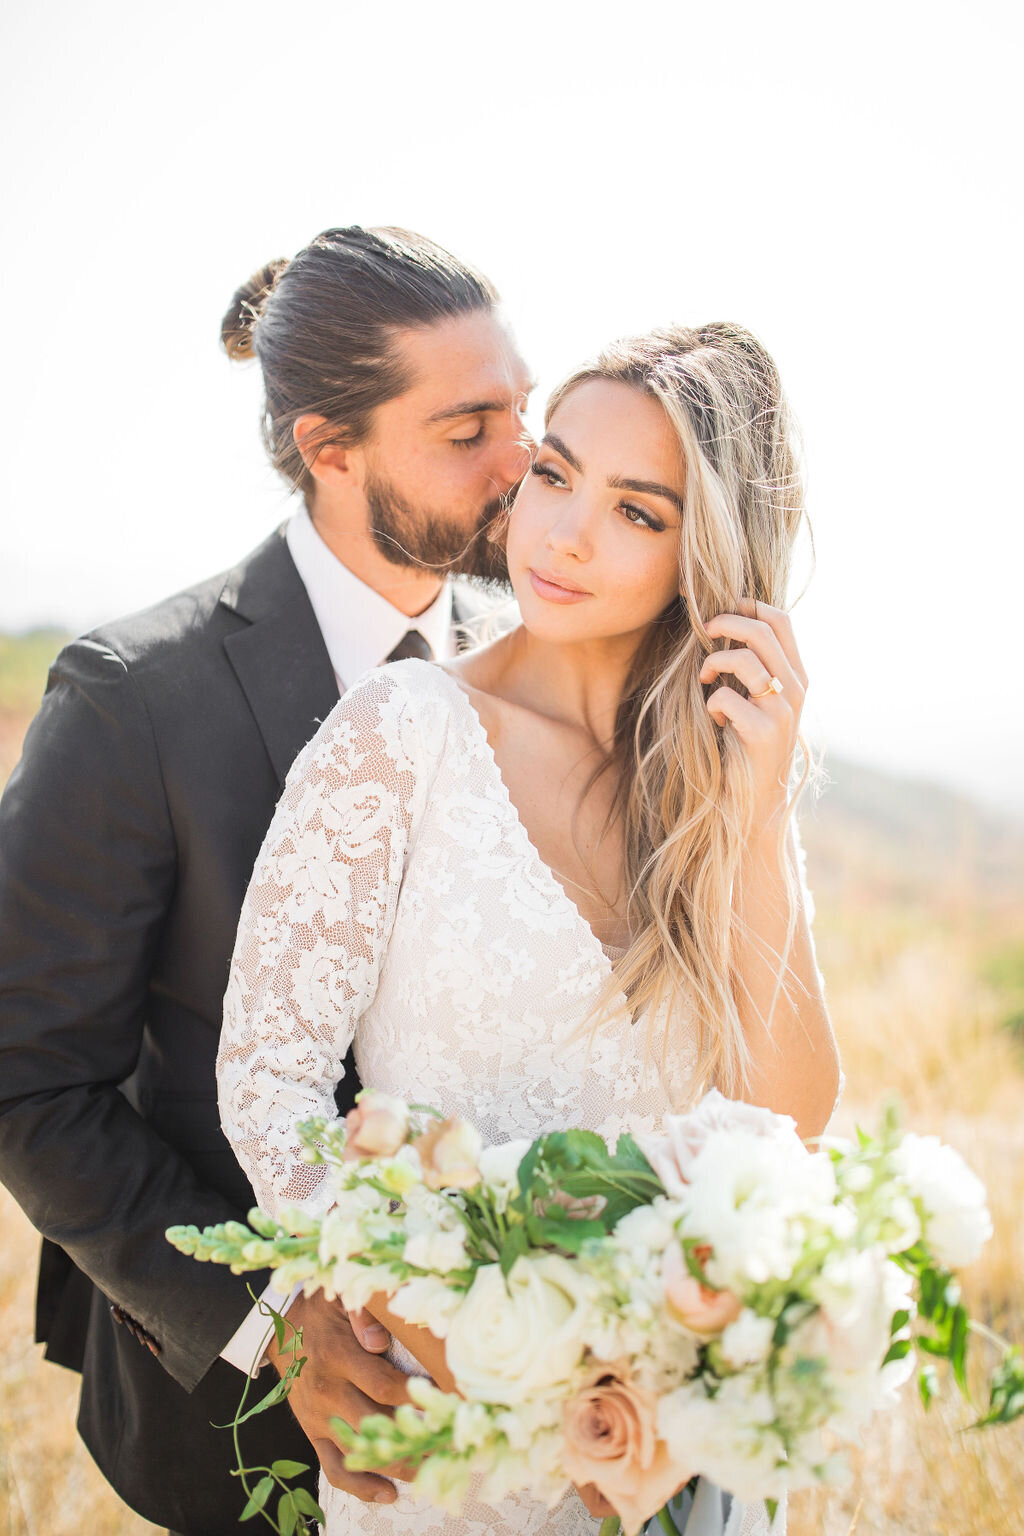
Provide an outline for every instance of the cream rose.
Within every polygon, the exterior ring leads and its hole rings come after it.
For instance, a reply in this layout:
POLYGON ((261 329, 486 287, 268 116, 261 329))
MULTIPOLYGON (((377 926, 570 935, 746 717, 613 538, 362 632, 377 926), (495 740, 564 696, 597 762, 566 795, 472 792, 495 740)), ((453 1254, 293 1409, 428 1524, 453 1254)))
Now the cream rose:
POLYGON ((506 1281, 498 1265, 481 1266, 461 1308, 449 1325, 446 1347, 447 1363, 460 1389, 471 1398, 514 1407, 534 1397, 565 1386, 582 1359, 584 1334, 589 1318, 587 1281, 570 1262, 555 1253, 517 1259, 506 1281))
POLYGON ((481 1182, 479 1162, 482 1149, 482 1140, 476 1128, 466 1120, 449 1119, 436 1123, 414 1141, 413 1145, 419 1157, 424 1185, 435 1191, 450 1188, 473 1188, 481 1182))
POLYGON ((373 1090, 366 1090, 359 1095, 358 1103, 345 1117, 346 1141, 343 1157, 348 1161, 394 1155, 406 1140, 409 1124, 409 1109, 403 1101, 373 1090))
POLYGON ((716 1290, 705 1286, 689 1272, 681 1245, 673 1239, 665 1251, 662 1267, 662 1274, 666 1304, 671 1314, 690 1331, 701 1336, 711 1336, 719 1333, 729 1324, 735 1321, 742 1309, 741 1301, 729 1290, 716 1290))
POLYGON ((565 1405, 563 1419, 564 1443, 563 1464, 567 1473, 577 1485, 593 1484, 612 1505, 621 1519, 625 1536, 635 1536, 689 1478, 689 1474, 669 1452, 656 1430, 657 1395, 634 1384, 622 1370, 600 1363, 583 1389, 565 1405))

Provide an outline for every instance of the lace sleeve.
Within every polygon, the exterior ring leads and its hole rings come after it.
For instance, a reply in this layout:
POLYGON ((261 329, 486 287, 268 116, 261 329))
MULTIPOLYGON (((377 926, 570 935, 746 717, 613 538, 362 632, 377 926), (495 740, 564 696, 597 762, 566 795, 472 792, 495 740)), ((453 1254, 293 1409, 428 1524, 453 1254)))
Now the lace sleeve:
POLYGON ((317 1193, 324 1171, 302 1163, 295 1122, 314 1114, 334 1115, 334 1090, 360 1017, 374 997, 393 922, 407 850, 423 789, 423 756, 409 692, 384 668, 350 689, 294 764, 258 859, 243 906, 229 978, 217 1067, 222 1127, 263 1208, 275 1215, 283 1205, 301 1203, 316 1211, 326 1200, 317 1193))

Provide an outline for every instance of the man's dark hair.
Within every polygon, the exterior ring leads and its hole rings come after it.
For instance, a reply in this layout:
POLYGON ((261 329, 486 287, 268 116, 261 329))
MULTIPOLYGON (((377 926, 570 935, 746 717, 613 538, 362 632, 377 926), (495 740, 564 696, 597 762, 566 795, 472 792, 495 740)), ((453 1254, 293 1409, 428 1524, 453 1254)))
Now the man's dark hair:
POLYGON ((427 326, 459 315, 494 308, 499 296, 490 281, 424 236, 400 228, 352 226, 324 231, 293 258, 270 262, 237 290, 221 325, 221 341, 231 359, 259 358, 265 386, 263 437, 274 467, 296 488, 309 493, 314 483, 293 439, 293 423, 304 414, 322 415, 327 422, 321 446, 330 442, 353 446, 367 439, 376 407, 404 392, 412 383, 394 345, 396 331, 427 326))

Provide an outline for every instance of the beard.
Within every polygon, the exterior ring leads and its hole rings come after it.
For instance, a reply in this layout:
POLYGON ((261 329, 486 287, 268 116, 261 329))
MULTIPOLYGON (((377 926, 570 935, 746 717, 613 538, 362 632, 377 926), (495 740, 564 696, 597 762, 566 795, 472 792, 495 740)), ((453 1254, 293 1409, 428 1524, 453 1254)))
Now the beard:
POLYGON ((376 547, 388 561, 398 566, 428 569, 442 575, 460 575, 490 585, 508 586, 509 582, 504 542, 498 543, 490 536, 498 521, 506 512, 514 491, 506 497, 497 497, 485 505, 475 526, 468 532, 437 512, 421 507, 415 507, 402 500, 391 484, 381 477, 371 476, 366 480, 365 490, 370 516, 370 530, 376 547))

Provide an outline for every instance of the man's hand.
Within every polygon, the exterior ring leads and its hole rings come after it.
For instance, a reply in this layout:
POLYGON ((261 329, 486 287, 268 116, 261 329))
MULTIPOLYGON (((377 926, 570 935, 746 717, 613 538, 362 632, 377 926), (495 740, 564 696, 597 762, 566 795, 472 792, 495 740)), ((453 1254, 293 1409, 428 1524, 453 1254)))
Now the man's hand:
MULTIPOLYGON (((310 1298, 298 1294, 289 1309, 286 1321, 304 1333, 300 1354, 308 1357, 301 1373, 291 1384, 288 1400, 301 1428, 310 1440, 328 1482, 365 1502, 392 1503, 398 1495, 392 1483, 378 1474, 349 1472, 329 1422, 334 1416, 357 1428, 365 1414, 385 1411, 409 1400, 405 1375, 381 1356, 390 1341, 386 1330, 366 1312, 346 1314, 340 1302, 327 1302, 320 1292, 310 1298)), ((281 1354, 273 1337, 266 1353, 281 1377, 297 1357, 288 1348, 290 1328, 281 1354)), ((409 1470, 395 1468, 392 1474, 408 1480, 413 1475, 409 1470)))

